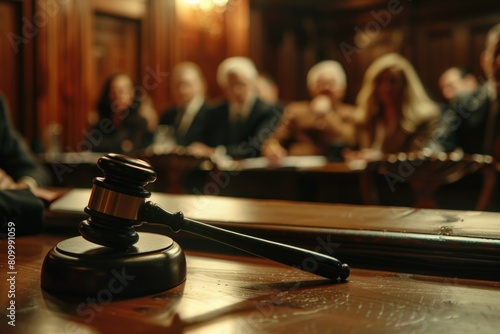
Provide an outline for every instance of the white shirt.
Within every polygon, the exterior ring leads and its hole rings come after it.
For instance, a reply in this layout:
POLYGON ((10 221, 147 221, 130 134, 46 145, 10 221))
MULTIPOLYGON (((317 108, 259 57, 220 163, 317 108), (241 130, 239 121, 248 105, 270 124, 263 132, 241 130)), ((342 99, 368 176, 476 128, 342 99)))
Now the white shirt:
POLYGON ((182 135, 186 134, 194 119, 204 102, 204 98, 200 96, 195 96, 187 105, 178 126, 176 130, 178 134, 182 135))
POLYGON ((243 121, 247 119, 253 106, 255 102, 257 97, 255 94, 251 94, 247 98, 242 105, 237 105, 233 103, 229 103, 229 114, 230 122, 232 123, 236 123, 239 117, 239 121, 243 121))

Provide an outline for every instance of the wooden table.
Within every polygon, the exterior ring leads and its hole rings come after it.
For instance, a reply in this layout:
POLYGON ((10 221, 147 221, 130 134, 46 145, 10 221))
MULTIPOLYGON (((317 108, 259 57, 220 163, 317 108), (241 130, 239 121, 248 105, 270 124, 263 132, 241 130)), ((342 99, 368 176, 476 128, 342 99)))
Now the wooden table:
MULTIPOLYGON (((153 193, 150 199, 170 211, 182 211, 185 216, 221 227, 280 242, 292 244, 338 257, 344 262, 359 267, 456 277, 500 280, 500 233, 498 228, 500 214, 489 212, 418 209, 413 208, 347 205, 233 198, 212 196, 153 193)), ((87 217, 83 211, 90 196, 90 189, 74 189, 52 205, 51 224, 57 232, 63 229, 76 234, 78 223, 87 217)), ((143 225, 139 230, 166 234, 179 242, 181 246, 203 250, 209 249, 218 252, 231 251, 227 247, 184 233, 174 234, 164 225, 143 225)))
POLYGON ((184 195, 153 194, 151 199, 172 211, 182 210, 188 217, 230 229, 300 246, 332 255, 351 265, 351 275, 346 283, 334 283, 309 273, 222 247, 213 247, 217 243, 180 233, 174 235, 164 226, 144 226, 141 230, 173 236, 187 254, 187 278, 184 283, 168 291, 133 299, 120 300, 118 293, 109 300, 91 296, 70 300, 49 294, 40 288, 40 276, 44 257, 58 242, 76 233, 76 225, 86 216, 78 208, 84 208, 90 191, 77 189, 55 202, 47 217, 48 234, 15 237, 15 268, 8 268, 8 241, 0 239, 0 279, 2 286, 0 297, 0 333, 322 333, 497 333, 500 323, 500 253, 498 225, 500 214, 495 213, 321 204, 184 195), (9 325, 9 304, 15 300, 15 328, 9 325), (11 276, 15 276, 15 296, 9 294, 11 276), (69 212, 61 209, 69 203, 69 212))
POLYGON ((159 294, 126 300, 119 300, 118 296, 110 301, 91 303, 93 298, 69 301, 47 294, 40 287, 40 271, 44 255, 64 236, 48 235, 16 237, 15 298, 7 298, 7 242, 0 241, 0 280, 2 284, 0 299, 1 314, 0 333, 225 333, 472 333, 497 333, 500 323, 500 282, 471 280, 353 268, 348 283, 334 284, 310 274, 263 260, 239 256, 187 251, 188 280, 177 287, 159 294), (15 300, 15 327, 8 325, 8 307, 10 300, 15 300))

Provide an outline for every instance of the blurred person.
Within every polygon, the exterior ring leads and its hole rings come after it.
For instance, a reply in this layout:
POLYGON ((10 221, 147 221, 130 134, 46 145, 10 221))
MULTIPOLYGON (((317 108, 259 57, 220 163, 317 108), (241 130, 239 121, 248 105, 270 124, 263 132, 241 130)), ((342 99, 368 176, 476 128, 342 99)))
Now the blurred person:
POLYGON ((0 93, 0 189, 13 189, 27 187, 35 188, 36 187, 46 186, 50 184, 50 177, 48 173, 41 164, 39 164, 35 156, 32 152, 25 144, 19 135, 14 129, 10 119, 9 110, 4 98, 0 93))
POLYGON ((442 73, 439 79, 439 86, 443 97, 448 104, 450 104, 455 100, 457 96, 472 93, 478 86, 478 82, 476 78, 470 71, 465 68, 461 67, 451 67, 442 73))
POLYGON ((0 93, 0 233, 5 233, 8 222, 14 222, 15 226, 16 235, 28 234, 41 231, 43 222, 44 203, 38 198, 44 198, 44 190, 40 188, 49 185, 51 180, 49 174, 37 160, 35 156, 25 144, 19 134, 14 129, 10 119, 10 113, 4 98, 0 93))
POLYGON ((419 151, 425 148, 438 121, 440 112, 437 104, 429 98, 415 70, 407 59, 396 53, 391 53, 379 57, 369 66, 365 73, 361 88, 356 99, 358 111, 357 120, 358 151, 346 152, 346 160, 378 160, 385 154, 389 153, 419 151))
POLYGON ((281 115, 279 109, 272 105, 263 101, 257 94, 255 83, 258 73, 252 61, 245 57, 230 57, 221 62, 217 70, 217 82, 223 91, 225 99, 222 103, 210 110, 210 115, 206 123, 202 140, 191 145, 188 150, 194 154, 208 156, 214 154, 218 148, 217 153, 224 154, 234 158, 247 158, 259 156, 262 144, 273 130, 281 115))
POLYGON ((271 163, 277 163, 282 158, 288 155, 320 155, 329 156, 332 146, 351 147, 355 144, 354 127, 354 116, 355 106, 343 103, 346 89, 346 75, 340 63, 330 60, 317 63, 309 70, 307 76, 307 86, 312 99, 308 101, 300 101, 292 102, 286 106, 283 118, 273 134, 263 146, 262 154, 270 159, 271 163))
POLYGON ((441 126, 435 134, 433 140, 434 146, 445 152, 458 151, 467 154, 488 154, 500 159, 500 122, 498 97, 500 93, 500 23, 490 29, 486 36, 485 48, 481 55, 481 66, 486 76, 486 81, 470 94, 457 97, 448 112, 444 114, 442 122, 445 126, 441 126))
POLYGON ((183 146, 187 146, 194 142, 201 140, 203 128, 208 112, 208 108, 205 102, 206 85, 204 77, 200 68, 197 64, 190 62, 181 62, 176 65, 173 70, 171 80, 172 95, 175 105, 165 110, 161 116, 159 124, 162 125, 172 126, 174 130, 174 134, 177 144, 183 146))
POLYGON ((446 100, 446 104, 442 106, 442 113, 437 127, 433 134, 429 147, 434 153, 451 151, 456 148, 454 129, 457 111, 465 98, 466 99, 475 92, 479 85, 475 76, 465 68, 457 67, 451 67, 442 73, 439 79, 439 85, 442 97, 446 100))
POLYGON ((488 93, 488 98, 485 102, 485 107, 488 111, 486 134, 484 145, 484 151, 492 155, 498 160, 500 159, 500 103, 499 99, 500 95, 500 23, 490 29, 486 38, 486 45, 481 57, 483 71, 485 72, 488 80, 486 84, 488 93))
POLYGON ((158 117, 151 100, 138 86, 134 86, 133 79, 128 74, 118 73, 109 77, 104 84, 100 97, 97 103, 97 114, 90 115, 90 123, 94 130, 100 133, 99 139, 95 141, 91 151, 100 152, 132 153, 145 148, 152 144, 154 133, 157 127, 158 117))

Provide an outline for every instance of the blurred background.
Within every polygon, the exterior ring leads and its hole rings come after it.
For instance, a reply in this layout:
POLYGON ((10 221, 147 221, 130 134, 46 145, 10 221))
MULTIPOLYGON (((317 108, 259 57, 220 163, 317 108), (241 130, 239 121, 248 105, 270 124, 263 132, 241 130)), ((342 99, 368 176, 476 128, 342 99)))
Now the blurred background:
POLYGON ((199 63, 207 79, 209 99, 217 100, 221 93, 216 83, 215 74, 218 64, 228 56, 242 55, 250 57, 260 70, 270 75, 279 84, 281 100, 288 101, 308 98, 305 76, 309 68, 319 60, 334 59, 344 64, 348 77, 347 101, 352 103, 360 87, 363 73, 372 60, 382 54, 393 51, 401 53, 413 63, 432 97, 439 101, 438 77, 447 68, 453 66, 467 66, 481 81, 480 56, 487 30, 500 20, 500 2, 488 0, 464 1, 442 0, 356 0, 141 0, 0 0, 0 90, 6 95, 16 126, 35 151, 41 152, 47 144, 46 132, 57 123, 63 152, 84 150, 79 145, 105 78, 117 71, 131 72, 138 85, 150 95, 157 110, 161 110, 172 102, 168 74, 177 62, 187 60, 199 63))

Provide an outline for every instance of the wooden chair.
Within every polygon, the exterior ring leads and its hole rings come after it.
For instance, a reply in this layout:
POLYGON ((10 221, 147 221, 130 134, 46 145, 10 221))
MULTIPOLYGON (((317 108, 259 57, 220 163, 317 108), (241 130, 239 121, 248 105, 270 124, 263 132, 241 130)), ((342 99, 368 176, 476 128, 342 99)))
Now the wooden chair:
POLYGON ((363 199, 366 204, 380 204, 379 193, 379 187, 376 181, 377 177, 383 175, 389 188, 393 192, 399 183, 407 183, 413 192, 415 197, 414 207, 421 208, 438 208, 436 197, 436 192, 443 186, 454 183, 472 174, 480 173, 482 181, 479 198, 476 203, 475 209, 481 211, 487 210, 491 200, 496 180, 496 172, 494 161, 491 156, 481 155, 471 155, 461 156, 456 153, 431 155, 398 153, 386 156, 385 160, 369 162, 366 168, 366 173, 362 173, 361 184, 363 199))

